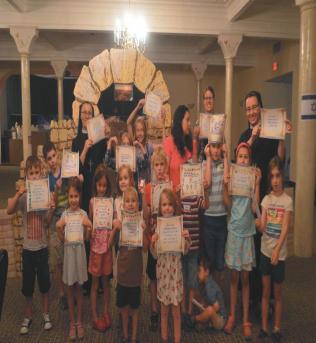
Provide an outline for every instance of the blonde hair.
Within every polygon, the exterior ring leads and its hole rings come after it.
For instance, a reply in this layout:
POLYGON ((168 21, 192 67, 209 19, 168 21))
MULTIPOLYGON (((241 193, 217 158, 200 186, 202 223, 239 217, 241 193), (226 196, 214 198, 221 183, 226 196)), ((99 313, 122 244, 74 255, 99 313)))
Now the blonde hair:
POLYGON ((165 195, 167 197, 168 201, 170 201, 174 210, 174 215, 177 215, 179 211, 178 210, 178 206, 176 198, 172 190, 168 189, 164 189, 161 193, 160 195, 159 204, 158 212, 158 216, 162 216, 161 209, 161 201, 162 195, 165 195))
POLYGON ((154 163, 158 160, 162 160, 165 164, 167 169, 168 165, 168 162, 167 157, 162 147, 160 147, 160 146, 155 148, 151 158, 151 168, 153 171, 154 165, 154 163))
POLYGON ((137 210, 139 206, 138 198, 138 194, 135 188, 133 187, 128 187, 123 193, 123 207, 124 205, 126 196, 131 194, 134 195, 137 203, 137 210))
POLYGON ((119 179, 121 174, 123 170, 127 170, 130 181, 130 186, 134 186, 134 182, 133 173, 131 169, 128 165, 122 165, 119 169, 117 175, 117 191, 119 195, 122 195, 122 193, 119 186, 119 179))
POLYGON ((146 117, 138 117, 135 121, 133 127, 133 135, 136 140, 136 126, 139 122, 143 127, 144 133, 144 142, 142 143, 146 144, 147 142, 147 124, 145 118, 146 117))

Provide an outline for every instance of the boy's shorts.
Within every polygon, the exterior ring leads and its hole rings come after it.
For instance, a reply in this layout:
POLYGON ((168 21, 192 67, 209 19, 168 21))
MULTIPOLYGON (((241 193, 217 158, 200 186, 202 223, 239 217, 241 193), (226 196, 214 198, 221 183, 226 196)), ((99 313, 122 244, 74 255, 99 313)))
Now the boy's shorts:
POLYGON ((221 315, 222 314, 217 313, 216 314, 210 322, 210 327, 214 328, 216 330, 221 330, 223 329, 226 322, 225 318, 221 315))
POLYGON ((203 215, 203 231, 204 249, 206 254, 210 261, 212 266, 216 271, 220 272, 224 271, 225 263, 224 254, 225 256, 225 248, 227 237, 227 216, 213 216, 203 215))
POLYGON ((155 281, 157 280, 156 275, 156 270, 157 260, 154 258, 149 249, 148 250, 148 255, 146 271, 148 276, 151 281, 155 281))
POLYGON ((94 252, 94 251, 90 250, 89 263, 88 270, 90 274, 97 277, 104 276, 108 276, 112 275, 113 271, 112 249, 109 249, 106 253, 100 254, 94 252))
POLYGON ((48 249, 49 249, 49 264, 51 271, 55 271, 56 266, 61 265, 63 264, 64 252, 63 253, 64 248, 63 244, 58 237, 57 232, 52 232, 50 233, 48 249))
POLYGON ((48 260, 48 251, 47 247, 37 251, 32 251, 23 249, 22 256, 22 264, 23 268, 22 275, 22 294, 26 297, 32 297, 34 291, 35 281, 35 277, 37 277, 38 286, 41 293, 44 294, 48 292, 50 288, 50 280, 48 260))
POLYGON ((117 292, 116 304, 118 308, 123 308, 127 306, 131 307, 130 308, 135 310, 139 308, 140 304, 141 289, 140 286, 134 287, 128 287, 117 284, 116 292, 117 292))
POLYGON ((272 265, 271 262, 271 258, 266 256, 265 255, 261 253, 260 256, 260 269, 262 276, 271 276, 273 282, 279 284, 283 283, 285 279, 285 261, 278 261, 277 265, 272 265))
POLYGON ((182 265, 183 275, 184 285, 186 289, 193 289, 198 287, 197 275, 198 265, 198 261, 199 251, 189 251, 188 254, 184 255, 182 259, 182 265))

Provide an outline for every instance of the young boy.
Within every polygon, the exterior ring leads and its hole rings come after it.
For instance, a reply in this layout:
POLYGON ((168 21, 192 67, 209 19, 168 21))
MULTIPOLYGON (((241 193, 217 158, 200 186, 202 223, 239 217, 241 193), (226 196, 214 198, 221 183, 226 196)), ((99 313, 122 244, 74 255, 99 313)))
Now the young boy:
POLYGON ((56 229, 56 222, 60 219, 61 215, 68 205, 67 188, 66 182, 62 182, 61 175, 61 169, 57 160, 57 152, 53 143, 49 142, 43 146, 43 154, 49 169, 49 175, 48 173, 50 187, 50 191, 54 193, 56 208, 51 222, 49 234, 49 260, 51 269, 54 271, 56 281, 58 289, 60 307, 64 310, 68 308, 67 300, 64 291, 64 286, 62 280, 63 249, 63 243, 59 240, 56 229))
MULTIPOLYGON (((37 277, 38 286, 43 298, 43 307, 44 329, 49 330, 53 327, 49 315, 49 301, 48 294, 50 287, 49 267, 48 262, 47 235, 47 222, 52 211, 39 211, 27 212, 27 196, 25 187, 21 186, 14 196, 8 200, 7 214, 12 214, 19 210, 22 212, 24 228, 23 229, 23 241, 22 264, 23 268, 22 279, 22 293, 25 297, 26 301, 25 308, 25 317, 21 325, 20 334, 27 334, 32 321, 32 300, 34 289, 35 277, 37 277)), ((40 179, 41 173, 41 161, 35 156, 29 156, 26 161, 26 178, 29 180, 35 180, 40 179)), ((53 200, 50 207, 54 207, 53 200)))
POLYGON ((202 311, 199 314, 191 317, 192 324, 201 323, 209 323, 211 327, 217 330, 221 330, 223 328, 226 321, 226 311, 224 301, 223 294, 221 290, 217 284, 213 279, 210 273, 210 265, 209 261, 204 258, 199 260, 198 270, 197 274, 198 282, 199 283, 197 296, 198 300, 193 300, 194 303, 198 305, 198 308, 202 311))
POLYGON ((210 186, 209 189, 208 206, 203 216, 203 236, 205 253, 214 268, 214 278, 223 291, 224 271, 224 259, 225 247, 227 236, 227 211, 224 202, 224 198, 225 194, 223 185, 224 183, 224 179, 229 173, 227 156, 225 147, 223 144, 211 143, 205 147, 205 155, 210 157, 211 171, 208 175, 210 176, 208 182, 210 186), (223 154, 225 158, 221 158, 223 154))

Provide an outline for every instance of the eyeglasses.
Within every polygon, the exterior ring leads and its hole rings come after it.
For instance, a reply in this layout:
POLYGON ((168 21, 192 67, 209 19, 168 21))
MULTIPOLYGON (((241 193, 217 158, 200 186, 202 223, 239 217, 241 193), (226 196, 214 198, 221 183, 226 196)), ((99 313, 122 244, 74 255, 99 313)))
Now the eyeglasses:
POLYGON ((204 97, 204 100, 210 100, 210 101, 215 99, 213 98, 215 97, 204 97))
POLYGON ((82 111, 81 114, 88 115, 88 116, 92 116, 92 112, 82 111))
POLYGON ((259 107, 258 103, 257 105, 253 105, 252 107, 247 107, 246 110, 247 113, 257 109, 259 108, 259 107))

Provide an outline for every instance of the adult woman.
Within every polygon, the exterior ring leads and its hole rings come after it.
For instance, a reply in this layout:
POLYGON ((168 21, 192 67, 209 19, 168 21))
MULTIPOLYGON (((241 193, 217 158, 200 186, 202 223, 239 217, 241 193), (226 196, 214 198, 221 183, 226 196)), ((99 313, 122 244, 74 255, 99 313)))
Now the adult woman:
MULTIPOLYGON (((209 139, 205 138, 200 139, 199 137, 200 133, 200 129, 198 125, 194 129, 193 150, 195 159, 202 161, 204 158, 205 160, 204 150, 205 146, 208 144, 208 140, 209 139)), ((215 93, 214 89, 210 86, 207 86, 203 93, 203 101, 204 113, 206 113, 210 114, 214 113, 215 99, 215 93)))
MULTIPOLYGON (((261 95, 258 91, 250 91, 245 97, 245 109, 249 127, 240 135, 238 144, 242 142, 247 142, 251 148, 252 152, 252 162, 260 168, 262 175, 260 186, 260 202, 267 193, 268 189, 268 168, 270 160, 277 155, 283 162, 285 157, 285 145, 284 140, 267 139, 259 137, 260 133, 260 112, 263 105, 261 95)), ((250 274, 250 297, 252 305, 252 310, 255 310, 261 299, 261 276, 258 268, 259 262, 261 239, 261 233, 257 232, 254 238, 255 242, 256 260, 256 264, 257 268, 254 268, 250 274)), ((290 133, 292 130, 292 126, 290 121, 286 120, 286 133, 290 133)))
MULTIPOLYGON (((105 139, 93 145, 92 140, 88 139, 87 127, 87 123, 94 115, 94 107, 88 102, 83 102, 79 108, 79 118, 77 136, 73 139, 72 146, 72 151, 79 152, 80 159, 79 164, 79 171, 83 176, 84 178, 82 190, 82 207, 88 214, 89 208, 89 204, 92 193, 92 182, 96 167, 103 161, 106 150, 106 141, 105 139)), ((91 274, 88 272, 88 281, 83 285, 85 295, 89 294, 91 287, 91 274)), ((88 262, 90 253, 90 242, 86 242, 87 263, 88 262)))
POLYGON ((186 162, 192 158, 192 137, 190 129, 190 114, 187 107, 184 105, 179 105, 174 113, 173 121, 173 125, 171 130, 171 134, 164 142, 163 147, 165 152, 168 157, 169 163, 169 175, 172 182, 174 191, 178 191, 180 182, 180 165, 186 162))

